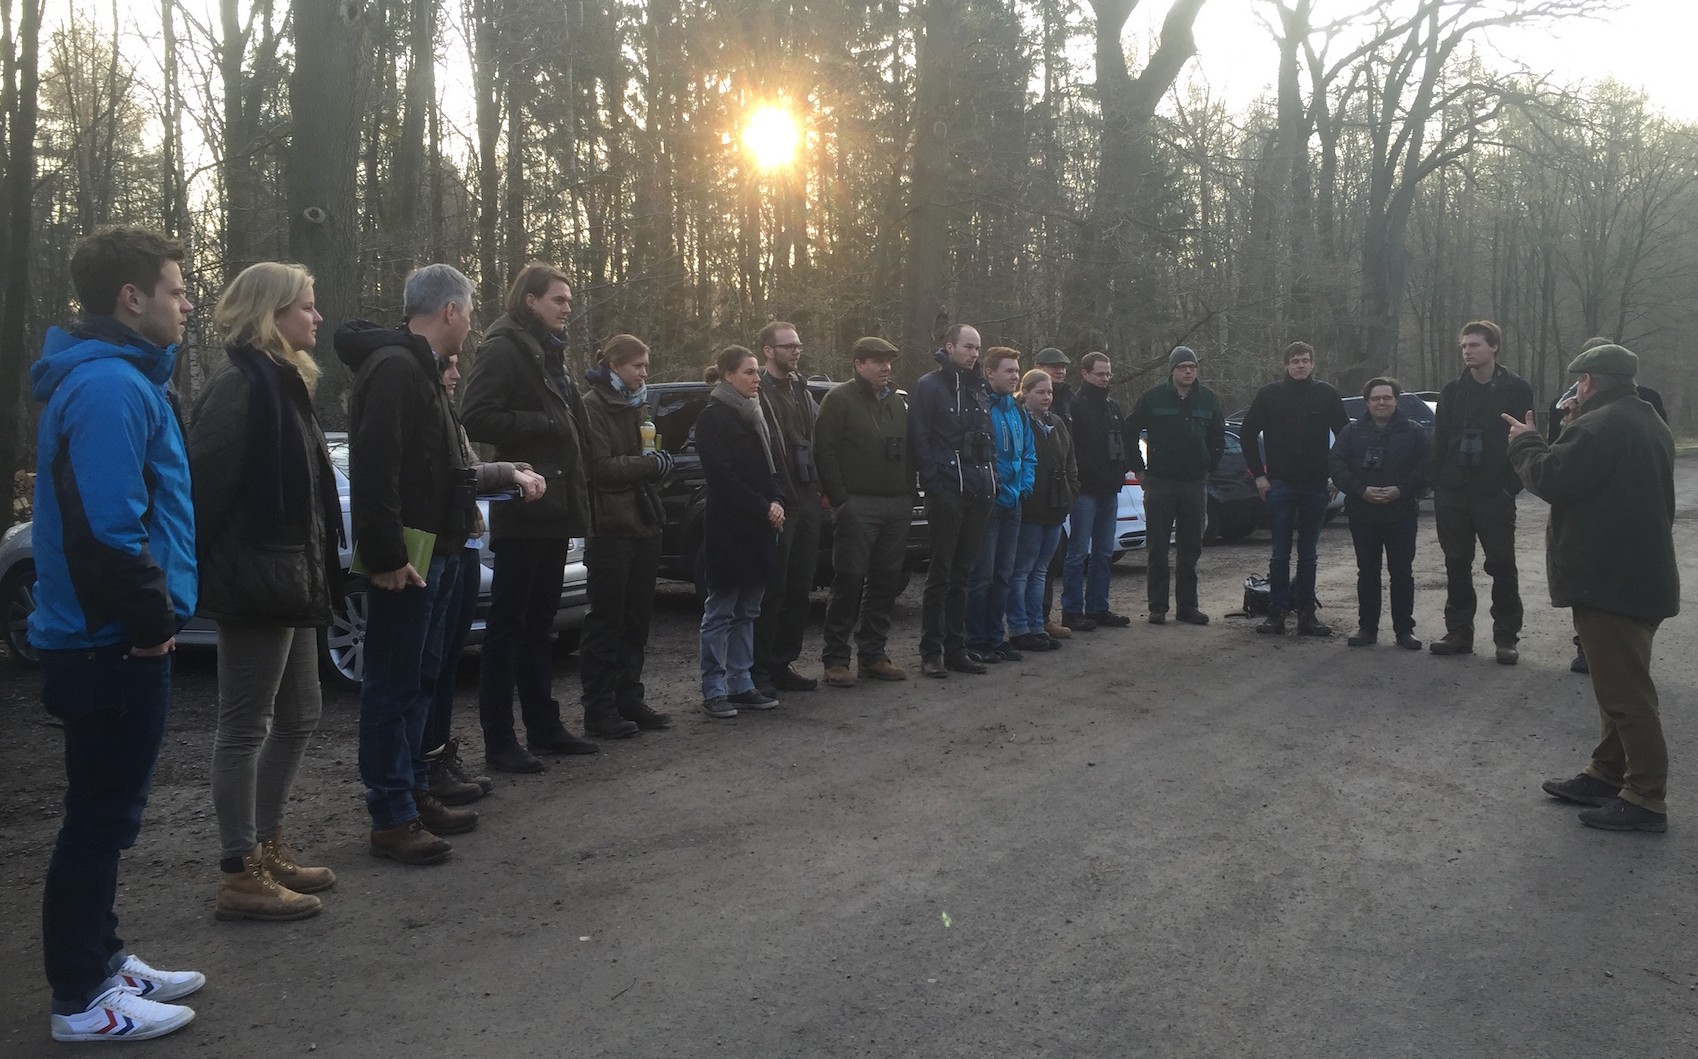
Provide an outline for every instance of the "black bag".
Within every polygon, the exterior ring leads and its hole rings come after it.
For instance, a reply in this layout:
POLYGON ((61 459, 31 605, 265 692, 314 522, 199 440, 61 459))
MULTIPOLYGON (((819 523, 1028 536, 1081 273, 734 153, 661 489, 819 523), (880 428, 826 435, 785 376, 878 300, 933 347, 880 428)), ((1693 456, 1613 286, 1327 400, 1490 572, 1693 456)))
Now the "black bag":
POLYGON ((1246 614, 1253 616, 1268 614, 1271 595, 1268 580, 1257 574, 1251 574, 1244 579, 1244 587, 1243 608, 1246 614))

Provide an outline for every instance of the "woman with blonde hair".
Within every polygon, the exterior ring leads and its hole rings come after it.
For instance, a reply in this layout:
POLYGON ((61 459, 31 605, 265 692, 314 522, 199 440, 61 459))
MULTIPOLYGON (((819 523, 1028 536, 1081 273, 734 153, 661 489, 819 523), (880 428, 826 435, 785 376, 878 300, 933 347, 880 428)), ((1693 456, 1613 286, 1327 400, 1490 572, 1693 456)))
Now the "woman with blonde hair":
POLYGON ((245 269, 228 285, 213 313, 225 343, 225 356, 197 400, 187 437, 194 489, 201 614, 218 622, 218 713, 211 781, 222 846, 214 915, 220 919, 292 920, 315 915, 322 903, 314 894, 335 884, 330 868, 301 866, 283 834, 283 816, 292 783, 319 720, 322 705, 317 670, 317 636, 341 591, 338 547, 343 522, 332 465, 310 397, 319 373, 311 354, 321 318, 315 307, 312 275, 298 265, 264 262, 245 269))
POLYGON ((1061 641, 1046 634, 1043 603, 1051 558, 1058 547, 1062 523, 1067 519, 1081 488, 1071 433, 1066 421, 1053 413, 1054 385, 1049 373, 1035 368, 1022 377, 1017 394, 1033 426, 1036 460, 1033 490, 1022 502, 1022 515, 1007 599, 1006 612, 1011 646, 1023 651, 1058 650, 1061 641))

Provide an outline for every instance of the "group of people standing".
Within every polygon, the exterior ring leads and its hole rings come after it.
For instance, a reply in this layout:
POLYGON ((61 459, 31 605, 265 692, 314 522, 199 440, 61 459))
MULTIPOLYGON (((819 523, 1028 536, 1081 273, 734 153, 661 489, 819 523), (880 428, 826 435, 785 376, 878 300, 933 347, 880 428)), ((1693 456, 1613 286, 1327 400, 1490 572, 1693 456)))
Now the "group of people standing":
MULTIPOLYGON (((70 263, 82 317, 50 332, 30 377, 41 411, 33 538, 38 584, 29 637, 42 654, 44 707, 64 724, 67 798, 43 896, 44 951, 56 1040, 148 1039, 182 1027, 203 974, 154 969, 124 947, 114 910, 119 854, 136 840, 169 709, 174 635, 197 612, 218 626, 218 719, 211 774, 219 832, 218 919, 293 920, 318 913, 335 872, 303 862, 283 824, 291 786, 321 712, 315 641, 341 597, 343 522, 330 454, 313 406, 318 315, 311 275, 295 264, 257 263, 231 281, 212 314, 226 346, 185 427, 169 383, 189 312, 182 243, 146 228, 107 228, 83 240, 70 263)), ((1067 356, 1047 347, 1024 374, 1014 348, 984 349, 975 327, 954 325, 910 399, 891 383, 897 347, 871 336, 853 344, 854 375, 816 403, 799 368, 803 348, 794 324, 771 323, 753 350, 727 346, 694 434, 706 484, 700 660, 703 711, 718 719, 818 685, 798 669, 825 503, 831 508, 833 574, 823 633, 823 681, 832 686, 907 679, 887 649, 918 483, 932 539, 919 649, 922 674, 941 679, 1056 648, 1076 632, 1131 624, 1107 605, 1117 494, 1130 473, 1143 482, 1149 533, 1148 621, 1164 625, 1169 611, 1169 535, 1176 540, 1175 619, 1203 626, 1196 578, 1209 476, 1223 454, 1223 416, 1188 347, 1171 351, 1168 378, 1140 395, 1125 417, 1108 393, 1113 365, 1100 351, 1083 356, 1078 393, 1066 384, 1067 356), (1059 570, 1063 614, 1049 610, 1059 570)), ((493 771, 538 772, 542 754, 596 753, 597 745, 568 731, 553 692, 551 637, 571 537, 585 536, 590 602, 580 664, 585 733, 608 740, 670 725, 646 700, 643 672, 663 522, 657 486, 674 464, 656 438, 646 393, 650 350, 630 334, 609 338, 581 393, 564 357, 571 283, 546 263, 521 269, 454 402, 474 310, 472 282, 453 266, 433 263, 407 277, 400 326, 354 321, 337 329, 334 347, 354 376, 348 409, 353 570, 369 579, 358 740, 373 854, 411 865, 442 861, 493 781, 466 768, 452 734, 453 677, 478 598, 480 539, 487 534, 495 561, 478 693, 486 763, 493 771), (496 460, 479 461, 472 442, 492 444, 496 460)), ((1314 350, 1299 342, 1286 351, 1287 377, 1259 392, 1244 426, 1244 454, 1273 521, 1273 605, 1261 631, 1329 634, 1314 615, 1315 542, 1330 480, 1345 493, 1360 566, 1357 647, 1376 641, 1382 554, 1391 568, 1393 633, 1413 648, 1414 503, 1431 482, 1450 583, 1440 655, 1473 650, 1473 544, 1485 548, 1498 662, 1513 663, 1522 618, 1513 557, 1514 494, 1521 483, 1549 501, 1552 602, 1572 607, 1600 706, 1604 738, 1581 776, 1544 785, 1595 827, 1662 831, 1667 763, 1648 664, 1656 624, 1679 608, 1672 540, 1672 447, 1667 428, 1634 390, 1635 355, 1611 343, 1587 350, 1569 367, 1580 377, 1562 434, 1549 443, 1532 427, 1530 388, 1495 362, 1500 333, 1484 321, 1463 328, 1464 374, 1444 389, 1431 442, 1398 412, 1395 380, 1369 381, 1366 416, 1348 423, 1335 390, 1312 379, 1314 350)))

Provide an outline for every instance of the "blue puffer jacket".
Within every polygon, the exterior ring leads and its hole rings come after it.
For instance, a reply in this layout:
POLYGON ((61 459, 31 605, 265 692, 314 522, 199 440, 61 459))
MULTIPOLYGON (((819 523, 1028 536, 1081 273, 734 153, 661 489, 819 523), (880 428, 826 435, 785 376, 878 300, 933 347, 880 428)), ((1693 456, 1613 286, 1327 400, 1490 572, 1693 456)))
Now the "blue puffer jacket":
POLYGON ((1023 407, 1013 395, 993 396, 990 412, 996 447, 997 505, 1004 508, 1013 508, 1031 494, 1034 484, 1036 460, 1035 441, 1030 418, 1023 407))
POLYGON ((30 642, 42 650, 77 650, 123 643, 151 648, 174 636, 196 610, 197 592, 195 528, 189 467, 177 410, 166 388, 174 367, 176 347, 161 349, 109 317, 89 316, 68 332, 51 328, 41 357, 31 368, 33 396, 46 405, 40 417, 32 544, 37 576, 37 606, 30 619, 30 642))
POLYGON ((934 353, 940 368, 919 378, 909 402, 909 447, 919 473, 920 484, 925 493, 944 492, 955 493, 968 499, 989 500, 997 494, 994 443, 989 413, 989 394, 978 369, 962 371, 940 349, 934 353))

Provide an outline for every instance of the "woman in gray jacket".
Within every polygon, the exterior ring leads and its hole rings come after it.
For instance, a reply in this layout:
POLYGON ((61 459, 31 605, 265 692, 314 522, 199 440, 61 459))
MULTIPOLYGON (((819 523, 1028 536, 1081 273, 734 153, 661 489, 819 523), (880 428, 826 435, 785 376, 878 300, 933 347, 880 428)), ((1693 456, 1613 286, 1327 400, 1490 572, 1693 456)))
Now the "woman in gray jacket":
POLYGON ((226 341, 225 358, 199 395, 187 437, 193 479, 200 586, 199 613, 218 622, 218 715, 211 781, 222 846, 215 910, 218 919, 292 920, 315 915, 322 903, 314 894, 335 884, 330 868, 301 866, 283 834, 283 816, 294 777, 322 712, 317 667, 317 632, 329 622, 332 601, 340 595, 341 509, 328 452, 310 397, 319 372, 310 354, 321 318, 315 309, 312 276, 301 266, 267 262, 246 268, 223 292, 213 316, 226 341))

